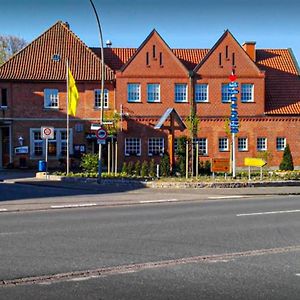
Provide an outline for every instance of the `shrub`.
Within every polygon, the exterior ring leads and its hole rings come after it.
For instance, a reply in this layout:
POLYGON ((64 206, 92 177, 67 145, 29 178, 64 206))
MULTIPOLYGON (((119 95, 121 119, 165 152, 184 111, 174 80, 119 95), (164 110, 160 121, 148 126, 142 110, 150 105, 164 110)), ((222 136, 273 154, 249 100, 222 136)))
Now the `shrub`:
POLYGON ((176 156, 178 157, 178 161, 176 167, 182 177, 186 175, 186 143, 187 139, 184 135, 177 140, 177 147, 176 156))
POLYGON ((130 177, 131 175, 132 177, 133 173, 134 166, 132 161, 130 161, 127 166, 127 173, 130 177))
POLYGON ((149 166, 149 176, 151 177, 155 177, 156 173, 156 167, 154 159, 151 159, 149 166))
POLYGON ((122 166, 122 168, 121 172, 124 174, 128 174, 128 171, 127 164, 125 161, 122 166))
POLYGON ((280 170, 284 170, 286 171, 290 170, 294 170, 293 160, 289 145, 287 144, 284 151, 282 160, 279 167, 280 170))
POLYGON ((139 160, 134 164, 134 169, 133 171, 136 176, 140 176, 141 170, 141 164, 139 160))
POLYGON ((147 177, 148 175, 148 163, 149 162, 145 161, 142 163, 141 170, 141 176, 143 177, 147 177))
POLYGON ((161 160, 161 165, 160 163, 161 169, 161 175, 165 177, 170 176, 170 161, 169 156, 168 154, 164 154, 161 160))
POLYGON ((81 159, 80 167, 86 172, 93 173, 97 173, 98 169, 98 155, 96 154, 87 153, 89 154, 84 154, 81 159))

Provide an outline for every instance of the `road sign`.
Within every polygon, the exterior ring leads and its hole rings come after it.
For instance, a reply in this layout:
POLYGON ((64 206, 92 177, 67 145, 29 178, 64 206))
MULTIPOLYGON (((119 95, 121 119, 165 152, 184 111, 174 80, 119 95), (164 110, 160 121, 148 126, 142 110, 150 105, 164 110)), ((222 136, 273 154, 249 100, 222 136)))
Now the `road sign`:
POLYGON ((225 173, 229 172, 230 168, 230 160, 226 158, 213 158, 212 161, 211 168, 211 172, 225 172, 225 173))
POLYGON ((233 74, 232 73, 229 77, 229 79, 232 83, 233 82, 237 79, 237 76, 233 74))
POLYGON ((238 82, 230 82, 229 84, 229 88, 237 88, 238 86, 238 82))
POLYGON ((96 136, 98 140, 105 140, 107 137, 107 132, 105 128, 104 127, 100 127, 96 132, 96 136))
POLYGON ((41 135, 42 139, 54 139, 54 127, 41 127, 41 135))
POLYGON ((244 161, 245 166, 261 167, 265 166, 267 163, 266 161, 260 158, 245 158, 244 161))

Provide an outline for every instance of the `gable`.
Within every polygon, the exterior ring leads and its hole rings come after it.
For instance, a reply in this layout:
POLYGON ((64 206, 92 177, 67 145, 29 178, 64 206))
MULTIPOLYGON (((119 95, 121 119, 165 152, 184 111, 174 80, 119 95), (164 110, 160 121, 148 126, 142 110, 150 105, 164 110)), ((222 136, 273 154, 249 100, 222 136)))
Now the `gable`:
POLYGON ((227 30, 208 53, 207 55, 194 70, 198 74, 202 76, 208 77, 212 75, 218 77, 228 77, 234 69, 238 77, 263 77, 263 73, 259 69, 254 62, 248 55, 228 30, 227 30))
MULTIPOLYGON (((67 25, 59 21, 50 28, 0 67, 0 79, 9 80, 66 80, 66 60, 69 61, 70 68, 75 80, 101 80, 101 60, 74 34, 67 25), (59 55, 60 61, 54 61, 52 55, 59 55)), ((105 71, 106 79, 114 79, 114 73, 109 67, 105 66, 105 71)))
POLYGON ((135 53, 123 67, 121 70, 122 74, 128 76, 142 76, 146 77, 157 76, 155 77, 165 76, 170 77, 170 73, 173 76, 182 76, 186 77, 188 74, 188 70, 176 56, 173 52, 157 32, 154 29, 150 34, 135 53))

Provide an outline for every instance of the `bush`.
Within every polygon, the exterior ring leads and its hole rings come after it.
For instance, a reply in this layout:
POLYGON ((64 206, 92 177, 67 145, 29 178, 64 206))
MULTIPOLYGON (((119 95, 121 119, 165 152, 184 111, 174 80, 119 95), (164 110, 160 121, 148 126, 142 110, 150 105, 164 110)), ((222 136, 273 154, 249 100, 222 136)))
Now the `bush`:
POLYGON ((127 166, 127 173, 130 177, 131 175, 132 177, 133 173, 134 166, 132 161, 130 161, 127 166))
POLYGON ((124 174, 128 174, 128 169, 127 164, 125 161, 122 166, 122 168, 121 172, 124 174))
POLYGON ((161 175, 165 177, 170 176, 170 161, 169 156, 168 154, 164 154, 161 160, 161 165, 160 163, 161 169, 161 175))
POLYGON ((148 163, 149 162, 145 161, 142 163, 141 170, 141 176, 144 177, 148 177, 148 163))
POLYGON ((92 154, 88 153, 90 154, 84 154, 81 159, 80 167, 86 172, 93 173, 97 173, 98 169, 98 155, 96 154, 92 154))
POLYGON ((282 160, 279 167, 280 170, 284 170, 286 171, 290 170, 294 170, 293 160, 289 145, 287 144, 284 151, 282 160))
POLYGON ((139 160, 134 164, 134 173, 136 176, 140 176, 141 170, 141 164, 139 160))
POLYGON ((155 177, 156 173, 156 167, 154 159, 151 159, 149 166, 149 176, 151 177, 155 177))
POLYGON ((184 136, 183 136, 178 139, 176 155, 178 157, 178 161, 176 167, 176 168, 182 177, 184 177, 186 174, 186 144, 187 138, 184 136))

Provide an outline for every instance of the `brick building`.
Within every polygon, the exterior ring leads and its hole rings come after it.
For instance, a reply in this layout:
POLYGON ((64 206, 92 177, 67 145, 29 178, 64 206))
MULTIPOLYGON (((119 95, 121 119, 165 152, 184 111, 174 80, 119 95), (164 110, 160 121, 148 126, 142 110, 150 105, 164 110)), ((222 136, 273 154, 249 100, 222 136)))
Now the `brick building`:
MULTIPOLYGON (((193 107, 199 120, 198 130, 193 140, 199 143, 201 160, 230 156, 230 137, 227 124, 230 113, 230 101, 228 91, 229 76, 234 69, 239 84, 238 109, 240 126, 236 145, 237 167, 243 167, 244 157, 256 157, 263 154, 268 158, 268 167, 278 168, 285 145, 290 144, 295 166, 300 167, 299 139, 300 135, 300 82, 298 65, 290 49, 255 49, 255 42, 246 42, 241 46, 227 29, 211 49, 172 49, 154 29, 138 49, 130 48, 114 48, 108 47, 104 49, 105 73, 105 92, 104 111, 106 120, 111 125, 113 113, 118 112, 121 116, 117 136, 108 140, 117 141, 118 162, 119 168, 123 161, 148 160, 154 157, 158 162, 163 152, 171 153, 177 137, 192 135, 185 125, 193 107), (174 118, 167 118, 167 113, 172 111, 174 118)), ((89 48, 62 22, 57 23, 0 67, 1 110, 0 125, 0 167, 12 163, 17 167, 21 165, 36 166, 39 159, 43 159, 45 152, 45 144, 40 135, 40 126, 53 126, 56 130, 55 139, 49 143, 50 164, 55 165, 66 156, 66 77, 65 61, 68 60, 79 91, 80 98, 76 118, 70 117, 71 153, 77 150, 80 145, 85 152, 97 152, 96 141, 90 125, 98 122, 100 113, 100 103, 99 98, 101 57, 99 49, 89 48), (20 146, 20 137, 23 138, 23 146, 28 146, 28 153, 19 154, 15 153, 20 146)))

